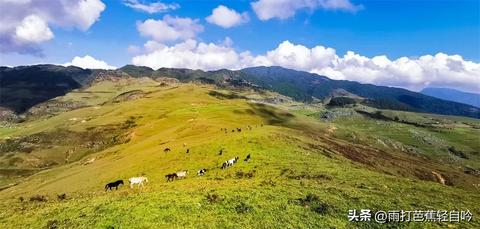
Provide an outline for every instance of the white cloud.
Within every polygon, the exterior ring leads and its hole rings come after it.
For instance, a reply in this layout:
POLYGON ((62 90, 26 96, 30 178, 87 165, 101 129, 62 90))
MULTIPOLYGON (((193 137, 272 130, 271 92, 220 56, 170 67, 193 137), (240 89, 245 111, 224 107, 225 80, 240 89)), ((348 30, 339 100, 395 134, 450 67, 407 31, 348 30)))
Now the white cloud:
MULTIPOLYGON (((420 90, 427 86, 444 87, 449 87, 467 91, 480 92, 480 63, 464 60, 460 55, 449 55, 442 53, 434 55, 426 55, 416 58, 402 57, 395 60, 391 60, 385 56, 368 57, 349 51, 342 56, 338 56, 335 49, 321 46, 316 46, 312 48, 286 41, 279 44, 277 48, 269 51, 262 55, 253 55, 248 51, 239 53, 230 46, 224 43, 217 44, 198 42, 191 39, 171 46, 152 41, 146 43, 143 54, 133 57, 132 63, 136 65, 143 65, 156 69, 162 67, 189 68, 193 69, 214 70, 223 68, 232 69, 239 69, 254 66, 278 66, 325 75, 333 79, 350 80, 381 85, 401 87, 413 90, 420 90)), ((227 43, 231 44, 230 39, 227 43)))
POLYGON ((54 36, 47 24, 43 19, 35 15, 31 15, 26 17, 22 20, 21 24, 17 26, 15 30, 14 39, 20 43, 40 43, 52 39, 54 36))
POLYGON ((136 56, 132 59, 132 63, 136 65, 142 65, 151 67, 157 69, 161 67, 174 67, 179 68, 181 67, 195 69, 205 69, 236 68, 240 67, 239 63, 246 62, 243 58, 243 55, 250 56, 247 54, 239 54, 231 47, 209 43, 198 42, 191 39, 172 46, 161 45, 155 42, 156 49, 152 50, 152 42, 146 44, 147 53, 142 55, 136 56))
POLYGON ((2 10, 0 16, 0 52, 15 52, 25 54, 41 55, 41 47, 38 45, 52 39, 54 35, 49 26, 53 25, 62 28, 75 28, 84 31, 91 27, 99 18, 101 13, 105 8, 105 4, 99 0, 54 0, 42 1, 24 0, 18 1, 4 0, 0 0, 0 9, 9 9, 7 10, 2 10))
POLYGON ((86 55, 83 57, 75 56, 72 60, 71 62, 68 62, 62 65, 67 66, 75 66, 80 67, 86 69, 116 69, 116 67, 108 64, 104 61, 100 60, 98 60, 88 55, 86 55))
POLYGON ((309 10, 311 11, 319 9, 330 10, 340 10, 352 12, 356 12, 364 7, 360 5, 355 5, 348 0, 259 0, 256 2, 252 2, 251 5, 258 18, 261 20, 267 20, 275 18, 282 19, 286 19, 291 17, 295 15, 296 11, 303 10, 309 10))
POLYGON ((249 17, 247 12, 239 13, 232 9, 227 8, 226 6, 220 5, 217 8, 213 9, 212 14, 206 18, 206 21, 212 24, 214 24, 224 28, 229 28, 245 23, 249 21, 249 17))
POLYGON ((141 3, 137 0, 124 0, 123 3, 127 6, 140 11, 146 12, 150 14, 162 12, 165 12, 169 10, 174 10, 179 8, 180 7, 178 4, 174 3, 168 4, 160 2, 160 1, 147 4, 143 4, 141 3))
POLYGON ((156 41, 160 41, 161 42, 165 41, 184 40, 194 38, 196 34, 203 31, 203 26, 199 24, 199 19, 184 18, 178 17, 173 17, 169 15, 165 15, 162 20, 149 19, 143 22, 137 22, 137 29, 140 33, 143 36, 151 38, 156 41))

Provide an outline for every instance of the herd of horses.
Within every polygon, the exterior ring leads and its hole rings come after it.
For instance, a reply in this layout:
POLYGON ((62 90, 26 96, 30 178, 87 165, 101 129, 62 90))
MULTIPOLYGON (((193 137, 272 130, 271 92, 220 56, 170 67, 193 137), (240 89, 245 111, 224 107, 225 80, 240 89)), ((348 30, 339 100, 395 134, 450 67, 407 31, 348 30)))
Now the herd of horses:
MULTIPOLYGON (((143 187, 144 183, 148 183, 148 178, 143 176, 139 177, 132 177, 128 179, 129 187, 132 188, 136 185, 139 187, 143 187)), ((169 182, 180 179, 185 179, 189 170, 181 171, 165 175, 166 181, 169 182)), ((125 185, 123 180, 119 180, 105 184, 105 191, 111 190, 113 189, 118 190, 119 185, 125 185)), ((237 156, 226 161, 222 163, 220 169, 226 169, 236 164, 240 157, 237 156)), ((207 171, 206 167, 201 169, 197 171, 197 176, 204 176, 207 171)), ((249 153, 243 161, 247 162, 251 159, 251 155, 249 153)), ((231 131, 241 132, 241 128, 235 128, 231 131)), ((171 149, 167 147, 163 151, 166 153, 171 151, 171 149)), ((223 151, 223 148, 219 150, 219 155, 222 155, 223 151)), ((227 128, 221 128, 221 131, 225 131, 227 134, 227 128)), ((246 126, 250 131, 252 128, 251 126, 246 126)), ((190 151, 188 148, 185 153, 189 153, 190 151)), ((184 143, 182 147, 186 147, 186 143, 184 143)))
MULTIPOLYGON (((132 177, 128 179, 129 187, 132 188, 136 185, 139 187, 144 186, 144 183, 148 183, 148 178, 143 176, 139 177, 132 177)), ((167 182, 170 182, 175 180, 187 178, 188 170, 183 170, 185 171, 181 171, 165 175, 167 182)), ((105 191, 111 190, 113 189, 118 190, 119 185, 125 185, 124 181, 123 180, 119 180, 105 184, 105 191)), ((238 156, 224 162, 220 168, 223 170, 236 164, 239 159, 239 157, 238 156)), ((197 176, 203 176, 209 170, 205 168, 201 169, 197 171, 197 176)), ((244 160, 246 162, 250 161, 251 156, 249 153, 244 160)))

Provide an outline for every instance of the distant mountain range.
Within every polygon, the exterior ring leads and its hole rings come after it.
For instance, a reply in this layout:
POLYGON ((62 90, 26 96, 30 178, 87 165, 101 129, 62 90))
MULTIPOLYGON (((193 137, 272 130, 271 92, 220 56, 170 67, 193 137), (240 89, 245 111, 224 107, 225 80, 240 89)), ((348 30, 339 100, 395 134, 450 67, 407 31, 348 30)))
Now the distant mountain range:
POLYGON ((446 100, 467 104, 478 107, 480 108, 480 94, 474 93, 470 93, 448 88, 424 88, 420 93, 434 97, 446 100))
POLYGON ((63 95, 74 89, 80 88, 103 76, 116 77, 149 77, 155 79, 161 77, 168 77, 175 78, 183 82, 198 82, 216 85, 222 87, 249 87, 259 90, 270 90, 293 98, 298 101, 310 103, 324 100, 341 94, 347 94, 356 98, 361 98, 361 103, 377 108, 462 116, 480 118, 480 108, 469 105, 445 100, 403 89, 359 83, 354 81, 334 80, 316 74, 288 69, 280 67, 255 67, 234 71, 225 69, 214 71, 168 68, 162 68, 155 70, 147 67, 128 65, 115 70, 95 70, 49 65, 36 65, 10 68, 6 67, 0 67, 0 107, 6 108, 18 113, 26 112, 32 106, 55 97, 63 95))

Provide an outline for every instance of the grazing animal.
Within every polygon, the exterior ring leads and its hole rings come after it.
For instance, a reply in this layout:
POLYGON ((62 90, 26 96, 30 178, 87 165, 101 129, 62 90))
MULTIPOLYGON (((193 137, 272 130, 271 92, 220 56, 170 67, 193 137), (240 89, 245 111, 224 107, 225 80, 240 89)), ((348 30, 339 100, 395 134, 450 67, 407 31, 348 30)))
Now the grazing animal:
POLYGON ((118 190, 118 186, 120 185, 124 185, 124 184, 123 180, 118 180, 114 182, 111 182, 105 185, 105 191, 110 190, 112 190, 112 188, 116 188, 114 189, 118 190))
POLYGON ((204 169, 200 169, 197 173, 198 176, 203 176, 207 170, 208 169, 202 168, 204 169))
POLYGON ((232 132, 235 132, 235 129, 232 129, 232 132))
POLYGON ((169 148, 165 148, 164 150, 165 154, 166 152, 170 152, 172 150, 169 148))
POLYGON ((189 153, 189 149, 187 149, 186 151, 187 155, 189 153))
POLYGON ((224 169, 228 168, 228 167, 232 166, 236 163, 239 158, 240 157, 236 157, 234 158, 233 158, 229 160, 228 160, 223 163, 221 168, 224 169))
POLYGON ((220 155, 224 154, 223 153, 223 149, 220 149, 219 154, 220 155))
POLYGON ((236 158, 233 158, 227 161, 229 165, 230 166, 234 164, 238 161, 239 157, 234 157, 236 158))
POLYGON ((170 173, 172 174, 168 174, 165 176, 167 180, 167 182, 172 181, 174 181, 175 178, 177 178, 177 174, 175 173, 170 173))
POLYGON ((146 177, 131 177, 133 178, 129 178, 129 181, 128 179, 130 186, 130 188, 133 188, 133 185, 136 184, 140 187, 140 186, 144 186, 144 182, 146 183, 148 182, 148 178, 146 177))
POLYGON ((237 128, 237 132, 241 132, 241 128, 237 128))
POLYGON ((228 163, 226 162, 224 162, 221 167, 221 169, 226 169, 228 167, 228 163))
POLYGON ((176 173, 178 179, 181 179, 186 178, 187 174, 188 171, 186 170, 184 171, 180 171, 176 173))
POLYGON ((185 143, 183 143, 183 147, 186 147, 188 145, 185 143))
POLYGON ((249 153, 244 160, 246 162, 248 162, 249 161, 251 157, 249 153))
POLYGON ((57 199, 61 201, 66 199, 66 194, 64 193, 60 194, 57 194, 57 199))

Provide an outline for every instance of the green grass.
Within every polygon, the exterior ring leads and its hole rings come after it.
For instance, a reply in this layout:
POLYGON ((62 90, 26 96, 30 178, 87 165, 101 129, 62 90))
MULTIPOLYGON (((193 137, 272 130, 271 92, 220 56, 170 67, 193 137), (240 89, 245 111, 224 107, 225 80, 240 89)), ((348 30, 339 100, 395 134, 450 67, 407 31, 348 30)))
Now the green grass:
MULTIPOLYGON (((215 88, 190 84, 153 89, 146 97, 131 101, 83 108, 48 118, 20 124, 10 132, 0 131, 2 137, 23 136, 61 128, 82 132, 92 127, 121 124, 134 117, 136 126, 123 132, 131 140, 88 155, 79 161, 45 170, 32 176, 16 179, 19 185, 0 191, 0 228, 38 228, 54 224, 62 228, 192 228, 382 228, 378 223, 348 223, 347 216, 348 209, 397 210, 462 210, 469 209, 474 215, 474 221, 449 225, 460 228, 478 228, 480 223, 475 217, 479 215, 480 195, 477 188, 463 186, 448 186, 407 176, 388 174, 383 170, 347 159, 336 145, 351 149, 359 144, 368 144, 372 138, 368 131, 407 144, 415 144, 414 139, 402 133, 410 129, 404 124, 395 124, 397 135, 386 135, 392 132, 392 127, 376 126, 375 121, 357 120, 339 120, 332 123, 325 123, 306 116, 314 111, 297 110, 291 115, 274 107, 252 104, 243 99, 221 99, 208 95, 215 88), (142 188, 121 187, 118 191, 106 192, 102 189, 107 182, 141 175, 148 176, 149 182, 142 188), (187 169, 189 173, 187 179, 166 183, 165 174, 187 169), (218 169, 222 162, 235 156, 240 156, 240 162, 227 170, 218 169), (27 199, 36 194, 48 196, 48 202, 32 202, 27 199), (196 177, 196 171, 201 168, 209 169, 204 177, 196 177), (67 200, 55 200, 58 193, 67 193, 67 200), (86 166, 82 162, 94 157, 96 161, 86 166), (248 153, 253 159, 247 163, 242 160, 248 153), (348 141, 349 133, 357 136, 355 141, 348 141), (242 128, 242 132, 230 132, 234 128, 242 128), (162 152, 167 146, 173 150, 168 153, 162 152), (219 130, 228 127, 228 133, 219 130), (339 128, 331 131, 332 124, 339 128), (218 156, 221 147, 225 152, 218 156), (307 196, 315 197, 309 202, 307 196), (184 153, 188 147, 191 153, 184 153)), ((469 136, 476 131, 455 129, 450 133, 434 133, 446 141, 464 147, 477 147, 459 140, 463 130, 469 136)), ((450 226, 446 224, 426 223, 422 224, 402 223, 389 226, 404 228, 434 228, 450 226)), ((436 168, 451 169, 432 162, 436 168)), ((479 182, 479 178, 471 178, 471 182, 479 182)), ((387 152, 396 155, 400 152, 387 152)))

